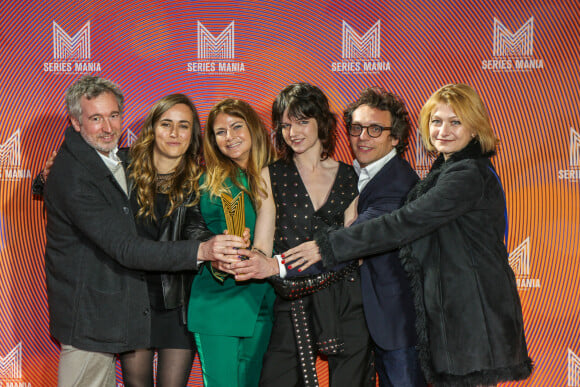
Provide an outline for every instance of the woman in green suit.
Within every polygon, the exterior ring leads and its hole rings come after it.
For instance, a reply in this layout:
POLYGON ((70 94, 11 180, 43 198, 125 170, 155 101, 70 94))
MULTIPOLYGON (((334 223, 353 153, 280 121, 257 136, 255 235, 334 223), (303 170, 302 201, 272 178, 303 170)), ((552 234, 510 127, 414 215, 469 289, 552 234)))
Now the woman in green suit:
MULTIPOLYGON (((188 329, 194 333, 200 357, 206 387, 221 386, 257 386, 262 366, 262 359, 268 345, 273 319, 272 307, 275 296, 272 287, 265 281, 236 282, 232 276, 207 265, 200 271, 193 283, 189 305, 188 329)), ((260 198, 265 196, 265 184, 260 174, 263 167, 273 161, 274 153, 268 134, 258 115, 250 105, 243 101, 235 99, 224 99, 211 109, 206 124, 203 146, 207 169, 200 182, 200 204, 202 215, 209 229, 216 234, 221 234, 227 227, 222 200, 224 194, 234 198, 241 193, 244 199, 245 227, 249 228, 253 240, 256 216, 255 209, 260 207, 260 198)), ((254 246, 262 250, 272 250, 271 240, 268 246, 254 246)))

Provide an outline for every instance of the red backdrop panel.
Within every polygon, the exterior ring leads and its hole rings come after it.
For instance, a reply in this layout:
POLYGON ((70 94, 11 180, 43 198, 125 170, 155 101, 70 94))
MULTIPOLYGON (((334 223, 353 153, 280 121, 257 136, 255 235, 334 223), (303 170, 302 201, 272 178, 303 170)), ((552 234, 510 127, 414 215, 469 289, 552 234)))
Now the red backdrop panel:
MULTIPOLYGON (((415 122, 421 107, 431 93, 448 82, 465 82, 475 87, 486 101, 494 129, 502 142, 494 162, 504 183, 508 204, 510 261, 518 279, 529 348, 537 367, 530 380, 505 385, 546 386, 580 386, 579 248, 580 114, 580 59, 580 4, 576 1, 459 1, 322 1, 305 3, 294 1, 159 1, 135 1, 3 1, 0 26, 0 385, 46 386, 56 384, 57 346, 49 337, 43 256, 45 238, 42 202, 32 200, 29 185, 51 151, 59 148, 67 121, 63 97, 65 88, 83 72, 95 73, 119 83, 126 96, 124 145, 130 144, 150 106, 163 95, 183 91, 193 99, 204 121, 210 106, 223 97, 240 97, 251 103, 269 125, 269 109, 276 93, 288 83, 299 81, 312 82, 326 91, 337 114, 366 86, 379 85, 404 97, 415 122)), ((406 157, 422 176, 428 171, 429 160, 413 133, 406 157)), ((346 161, 352 160, 342 124, 336 158, 346 161)), ((202 385, 197 362, 189 385, 202 385)), ((319 362, 321 384, 328 384, 328 373, 319 362)))

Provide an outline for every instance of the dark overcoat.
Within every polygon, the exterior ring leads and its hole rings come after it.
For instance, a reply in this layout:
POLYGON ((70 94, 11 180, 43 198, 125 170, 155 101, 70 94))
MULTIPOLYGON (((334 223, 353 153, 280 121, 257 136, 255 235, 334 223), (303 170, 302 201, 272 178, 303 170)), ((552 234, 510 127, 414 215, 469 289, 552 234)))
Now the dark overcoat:
POLYGON ((452 155, 446 162, 442 156, 437 159, 428 176, 410 192, 407 204, 397 211, 349 228, 316 236, 325 264, 331 266, 341 261, 402 247, 400 256, 404 267, 411 277, 417 321, 418 349, 426 380, 438 386, 449 385, 473 386, 494 384, 501 381, 524 379, 530 375, 532 368, 525 341, 522 312, 514 274, 508 263, 508 255, 504 242, 506 223, 504 215, 505 201, 501 185, 489 160, 489 155, 482 154, 479 143, 475 140, 462 150, 452 155))
POLYGON ((150 306, 145 278, 141 270, 170 271, 197 270, 196 256, 199 243, 195 240, 172 242, 155 242, 138 236, 128 198, 95 150, 89 146, 73 128, 67 128, 65 139, 57 155, 44 191, 44 197, 47 214, 47 242, 45 256, 48 300, 50 317, 50 332, 58 341, 84 350, 117 353, 149 346, 150 330, 150 306))

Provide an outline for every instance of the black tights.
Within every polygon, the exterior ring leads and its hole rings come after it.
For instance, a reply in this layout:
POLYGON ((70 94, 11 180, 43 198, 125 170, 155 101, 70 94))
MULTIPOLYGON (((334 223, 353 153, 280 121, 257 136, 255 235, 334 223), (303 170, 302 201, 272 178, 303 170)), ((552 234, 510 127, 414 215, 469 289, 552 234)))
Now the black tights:
MULTIPOLYGON (((195 351, 187 349, 158 349, 157 378, 157 387, 183 387, 187 385, 195 354, 195 351)), ((155 349, 140 349, 133 351, 124 353, 119 356, 121 363, 124 385, 127 387, 153 387, 153 362, 155 349)))

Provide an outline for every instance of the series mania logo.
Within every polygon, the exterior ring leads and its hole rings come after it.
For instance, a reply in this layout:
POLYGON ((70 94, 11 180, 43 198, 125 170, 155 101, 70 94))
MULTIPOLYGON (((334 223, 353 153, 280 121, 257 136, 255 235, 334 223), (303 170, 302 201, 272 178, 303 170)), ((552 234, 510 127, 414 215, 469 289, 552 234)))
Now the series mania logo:
POLYGON ((131 129, 127 128, 126 130, 125 128, 125 135, 124 144, 123 146, 127 147, 131 147, 133 143, 137 140, 138 136, 138 135, 134 133, 131 129))
POLYGON ((332 72, 349 73, 374 73, 391 70, 390 62, 381 60, 381 24, 379 19, 368 31, 361 36, 345 21, 343 21, 342 28, 342 62, 332 62, 331 68, 332 72))
POLYGON ((61 73, 81 73, 101 72, 101 67, 100 63, 90 61, 91 55, 90 20, 72 37, 65 32, 57 23, 53 21, 53 62, 45 62, 42 69, 46 72, 61 73))
POLYGON ((29 387, 32 385, 26 382, 22 382, 22 344, 20 341, 6 356, 2 357, 0 355, 0 387, 29 387))
POLYGON ((208 74, 217 73, 221 74, 228 73, 237 73, 245 71, 245 63, 234 61, 234 20, 216 37, 199 21, 197 23, 197 52, 198 62, 187 62, 187 71, 197 73, 208 74))
POLYGON ((558 174, 559 180, 568 180, 572 182, 576 182, 580 181, 580 133, 570 127, 570 137, 569 160, 569 169, 565 170, 559 170, 558 174))
POLYGON ((541 288, 540 280, 536 278, 531 278, 530 273, 531 273, 530 266, 530 239, 528 236, 524 241, 511 252, 509 256, 509 263, 516 276, 516 281, 518 289, 525 290, 532 288, 541 288))
POLYGON ((422 179, 426 177, 435 158, 434 154, 427 152, 421 140, 421 136, 419 131, 417 131, 416 153, 415 160, 415 170, 418 175, 422 179))
POLYGON ((31 171, 26 169, 21 169, 21 152, 20 131, 18 128, 4 143, 0 144, 0 181, 16 181, 25 178, 31 178, 31 171))
POLYGON ((567 355, 567 367, 568 365, 567 380, 568 378, 567 385, 569 387, 580 387, 580 357, 573 352, 570 348, 568 348, 567 355))
POLYGON ((534 18, 532 17, 513 34, 499 19, 494 18, 493 33, 493 59, 485 60, 482 61, 482 70, 490 70, 495 72, 504 71, 528 71, 544 68, 544 61, 533 57, 534 41, 534 18))

